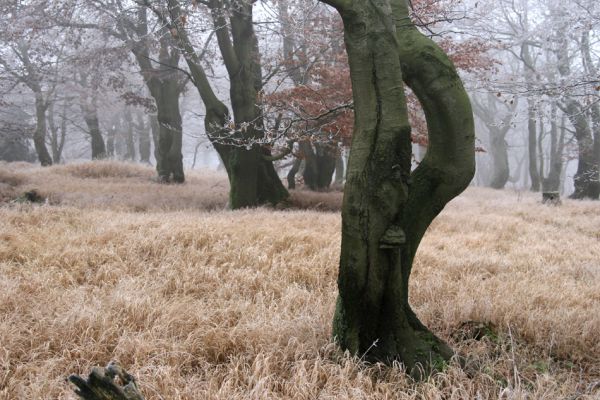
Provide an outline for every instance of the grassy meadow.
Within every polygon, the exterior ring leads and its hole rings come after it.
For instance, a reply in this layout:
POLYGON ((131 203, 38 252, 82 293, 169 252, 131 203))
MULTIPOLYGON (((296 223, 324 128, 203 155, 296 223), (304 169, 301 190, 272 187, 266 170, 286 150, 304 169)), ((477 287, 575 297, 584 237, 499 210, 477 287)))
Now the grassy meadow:
POLYGON ((429 229, 418 252, 412 278, 411 301, 421 320, 468 361, 463 369, 455 363, 425 381, 415 383, 403 373, 401 366, 366 365, 360 358, 339 352, 330 337, 340 243, 340 192, 314 193, 297 190, 283 208, 227 211, 227 178, 211 171, 190 172, 185 185, 161 185, 153 181, 153 168, 117 162, 96 162, 39 168, 26 164, 0 164, 0 400, 27 399, 76 399, 66 378, 70 373, 85 374, 93 367, 116 360, 135 376, 148 399, 600 399, 600 202, 564 200, 560 207, 541 205, 538 194, 472 188, 450 203, 429 229), (33 189, 46 200, 38 204, 14 200, 33 189))

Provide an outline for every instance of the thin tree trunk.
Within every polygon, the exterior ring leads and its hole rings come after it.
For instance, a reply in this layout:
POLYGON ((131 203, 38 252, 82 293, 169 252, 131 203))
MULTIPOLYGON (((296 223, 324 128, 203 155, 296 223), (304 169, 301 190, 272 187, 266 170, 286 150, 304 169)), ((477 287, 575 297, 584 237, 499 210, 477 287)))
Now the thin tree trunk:
POLYGON ((48 108, 48 126, 50 130, 50 140, 52 155, 53 163, 58 165, 61 161, 62 153, 64 146, 66 134, 66 120, 65 116, 66 108, 66 104, 64 107, 65 109, 61 118, 60 127, 56 123, 56 116, 54 110, 54 105, 52 102, 48 108))
POLYGON ((106 158, 107 154, 106 148, 103 137, 100 130, 97 109, 94 104, 89 104, 82 107, 84 112, 84 119, 88 128, 88 134, 90 135, 91 143, 92 156, 92 160, 96 160, 106 158))
POLYGON ((48 105, 43 99, 41 92, 36 94, 35 104, 36 118, 36 126, 34 134, 34 144, 38 159, 43 167, 52 165, 52 159, 46 147, 46 134, 47 130, 46 119, 46 113, 48 105))
POLYGON ((113 118, 110 126, 107 132, 106 148, 107 156, 112 158, 116 156, 116 145, 117 119, 113 118))
POLYGON ((138 148, 140 156, 140 161, 143 163, 150 164, 151 140, 150 127, 146 125, 143 114, 140 112, 136 112, 137 119, 136 128, 137 132, 138 142, 138 148))
POLYGON ((551 118, 551 129, 550 127, 551 143, 549 169, 548 176, 543 179, 543 192, 559 192, 560 186, 561 173, 563 165, 563 160, 564 136, 565 130, 561 129, 559 134, 558 125, 556 121, 557 117, 557 107, 555 103, 552 105, 551 118))
POLYGON ((125 135, 126 151, 124 157, 127 160, 135 161, 136 157, 135 147, 134 130, 134 126, 133 117, 131 113, 131 109, 127 108, 124 113, 125 125, 125 135))
POLYGON ((288 189, 295 189, 296 187, 296 175, 300 169, 301 165, 304 160, 300 158, 295 158, 292 167, 288 173, 287 175, 288 189))
POLYGON ((537 163, 537 127, 536 114, 532 104, 532 100, 528 99, 528 143, 529 165, 529 174, 531 181, 531 185, 530 190, 536 192, 540 190, 540 180, 539 171, 537 163))
POLYGON ((150 115, 149 117, 149 121, 153 146, 154 146, 154 155, 157 165, 156 167, 158 172, 160 168, 158 164, 160 159, 158 155, 158 148, 159 148, 158 144, 159 130, 160 130, 157 116, 155 115, 150 115))
POLYGON ((344 160, 342 150, 341 152, 341 148, 338 155, 337 153, 335 167, 335 178, 334 182, 336 186, 340 187, 343 185, 345 173, 344 175, 344 160))

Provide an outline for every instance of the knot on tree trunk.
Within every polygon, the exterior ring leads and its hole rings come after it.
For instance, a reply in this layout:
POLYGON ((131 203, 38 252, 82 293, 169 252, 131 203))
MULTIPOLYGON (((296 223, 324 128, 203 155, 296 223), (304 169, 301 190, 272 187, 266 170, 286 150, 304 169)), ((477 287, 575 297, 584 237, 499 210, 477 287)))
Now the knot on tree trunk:
POLYGON ((98 367, 94 367, 86 379, 76 375, 69 376, 68 380, 76 386, 75 392, 81 399, 88 400, 145 400, 138 388, 134 377, 128 373, 119 365, 115 362, 111 361, 105 368, 98 367))

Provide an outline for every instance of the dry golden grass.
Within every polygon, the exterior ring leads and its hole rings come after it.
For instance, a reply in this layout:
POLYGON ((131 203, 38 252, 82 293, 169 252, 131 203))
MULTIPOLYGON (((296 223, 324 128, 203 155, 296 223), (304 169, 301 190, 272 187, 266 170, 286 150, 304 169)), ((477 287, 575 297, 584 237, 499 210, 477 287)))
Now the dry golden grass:
POLYGON ((224 208, 226 185, 219 176, 192 175, 185 186, 153 184, 146 169, 102 165, 93 173, 94 165, 41 168, 0 165, 0 176, 19 176, 14 189, 35 188, 51 197, 49 205, 4 204, 0 209, 0 400, 75 398, 64 378, 71 373, 86 374, 91 367, 116 359, 138 378, 147 399, 600 399, 600 203, 566 201, 562 207, 544 207, 530 194, 471 189, 451 203, 429 230, 418 253, 412 281, 411 300, 422 320, 469 360, 465 370, 452 363, 444 372, 420 383, 411 382, 398 367, 365 366, 359 360, 340 354, 330 340, 330 323, 335 301, 340 222, 339 213, 307 211, 201 211, 224 208), (465 339, 463 325, 470 320, 491 323, 495 327, 482 340, 465 339), (113 191, 113 198, 93 199, 113 191), (211 194, 206 185, 221 185, 211 194))

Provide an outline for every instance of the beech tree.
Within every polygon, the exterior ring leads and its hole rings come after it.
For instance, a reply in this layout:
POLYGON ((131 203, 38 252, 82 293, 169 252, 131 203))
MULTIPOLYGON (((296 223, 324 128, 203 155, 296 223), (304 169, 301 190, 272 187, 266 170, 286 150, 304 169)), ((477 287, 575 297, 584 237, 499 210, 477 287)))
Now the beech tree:
POLYGON ((490 188, 499 189, 503 189, 510 177, 508 157, 508 144, 506 140, 506 136, 511 127, 511 123, 514 116, 514 112, 518 102, 512 99, 512 104, 506 105, 503 116, 498 120, 499 113, 497 97, 490 93, 487 94, 485 103, 475 100, 472 102, 475 112, 484 123, 489 133, 489 145, 488 152, 491 156, 492 160, 492 175, 489 184, 490 188))
POLYGON ((152 9, 179 44, 183 56, 188 66, 192 82, 196 88, 205 108, 204 126, 206 134, 219 154, 229 177, 230 187, 229 206, 234 209, 267 204, 276 204, 288 197, 288 193, 274 169, 272 156, 269 148, 262 145, 261 141, 266 134, 261 106, 262 75, 259 49, 253 25, 253 1, 240 0, 230 3, 217 0, 194 2, 195 5, 201 3, 211 17, 220 52, 229 77, 231 112, 223 101, 218 98, 209 80, 202 64, 202 53, 198 53, 191 40, 186 27, 188 17, 177 0, 167 0, 159 2, 144 0, 143 4, 152 9))
POLYGON ((419 365, 427 369, 452 356, 452 350, 421 323, 408 303, 408 283, 415 253, 426 229, 447 203, 466 188, 474 175, 474 127, 471 106, 467 95, 451 61, 433 41, 418 31, 409 16, 409 9, 405 0, 379 0, 371 1, 327 0, 342 16, 354 98, 355 122, 342 209, 342 242, 338 283, 339 292, 333 326, 333 334, 342 348, 363 356, 368 360, 386 362, 401 361, 414 375, 419 375, 419 365), (411 173, 411 135, 403 83, 413 89, 426 115, 429 142, 426 155, 417 168, 411 173))
MULTIPOLYGON (((334 18, 330 9, 313 5, 309 2, 289 2, 278 0, 277 5, 278 20, 281 26, 282 50, 281 65, 272 66, 271 71, 280 68, 275 92, 267 96, 271 114, 283 113, 283 121, 290 125, 292 120, 298 122, 296 129, 290 132, 291 139, 300 142, 293 154, 298 158, 288 174, 288 183, 291 188, 294 183, 294 177, 300 168, 300 160, 304 165, 303 179, 308 188, 319 190, 329 186, 336 162, 334 158, 341 148, 348 146, 352 137, 353 111, 352 93, 347 58, 341 40, 342 27, 339 18, 334 18), (286 80, 291 82, 292 88, 286 88, 281 82, 286 80)), ((477 38, 460 38, 444 36, 435 40, 461 72, 480 77, 492 71, 497 63, 487 54, 492 46, 477 38)), ((427 0, 414 0, 411 11, 415 19, 431 33, 434 28, 449 18, 457 1, 442 2, 427 0)), ((407 93, 408 116, 412 127, 411 141, 423 147, 427 147, 427 129, 422 108, 414 93, 407 93)), ((421 154, 415 154, 415 161, 420 162, 421 154)))
POLYGON ((5 45, 0 48, 0 76, 5 75, 14 82, 13 88, 23 86, 27 88, 35 98, 35 128, 33 136, 33 140, 38 159, 42 166, 52 165, 53 160, 46 143, 47 133, 47 112, 54 97, 54 92, 58 83, 57 74, 57 68, 60 59, 63 54, 64 45, 56 42, 60 34, 55 30, 46 30, 42 41, 42 33, 35 28, 38 11, 34 4, 26 4, 22 2, 7 2, 0 5, 0 42, 5 45))

